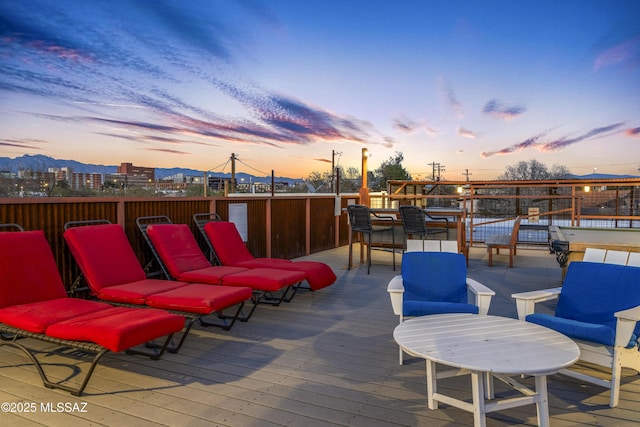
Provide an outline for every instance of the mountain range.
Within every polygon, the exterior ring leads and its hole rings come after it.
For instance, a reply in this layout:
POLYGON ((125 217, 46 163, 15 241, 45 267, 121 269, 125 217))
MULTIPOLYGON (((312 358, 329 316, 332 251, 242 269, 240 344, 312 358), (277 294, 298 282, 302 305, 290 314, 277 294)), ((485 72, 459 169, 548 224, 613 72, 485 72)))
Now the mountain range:
MULTIPOLYGON (((46 172, 50 168, 58 168, 69 167, 73 172, 84 173, 89 173, 112 174, 117 172, 118 166, 87 164, 72 160, 55 159, 51 157, 43 155, 24 155, 16 158, 0 157, 0 172, 16 173, 21 170, 26 170, 46 172)), ((201 176, 205 172, 193 169, 175 167, 177 168, 155 168, 156 179, 162 179, 166 177, 178 174, 183 174, 187 176, 201 176)), ((240 172, 236 174, 236 179, 257 182, 270 182, 271 177, 257 176, 240 172)), ((230 178, 231 173, 210 171, 210 176, 225 178, 230 178)), ((286 181, 292 184, 301 180, 285 177, 275 177, 276 181, 281 182, 286 181)))

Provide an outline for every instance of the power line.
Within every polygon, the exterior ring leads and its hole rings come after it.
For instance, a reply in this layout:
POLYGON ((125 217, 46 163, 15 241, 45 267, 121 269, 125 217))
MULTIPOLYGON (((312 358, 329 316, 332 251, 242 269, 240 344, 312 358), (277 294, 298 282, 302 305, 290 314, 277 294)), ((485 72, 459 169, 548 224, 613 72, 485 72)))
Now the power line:
POLYGON ((219 165, 213 167, 209 169, 209 171, 213 171, 221 167, 223 167, 223 172, 224 170, 224 169, 229 162, 231 160, 227 160, 227 161, 219 165))
POLYGON ((271 175, 267 173, 257 169, 249 165, 241 160, 237 157, 235 157, 235 160, 241 163, 251 169, 255 171, 264 175, 264 176, 268 176, 271 175))

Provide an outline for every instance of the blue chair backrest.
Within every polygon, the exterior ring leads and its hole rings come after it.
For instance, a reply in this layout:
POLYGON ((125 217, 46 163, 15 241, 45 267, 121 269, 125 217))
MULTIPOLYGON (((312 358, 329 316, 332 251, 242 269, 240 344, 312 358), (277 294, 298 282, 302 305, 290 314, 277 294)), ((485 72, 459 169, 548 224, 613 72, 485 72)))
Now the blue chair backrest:
POLYGON ((466 258, 461 254, 442 252, 411 252, 403 254, 401 273, 405 290, 403 300, 412 300, 442 302, 467 303, 466 268, 466 258))
MULTIPOLYGON (((555 316, 589 323, 605 325, 615 329, 616 323, 615 312, 634 307, 640 305, 640 267, 588 262, 571 262, 568 268, 556 308, 555 316)), ((640 324, 635 329, 637 335, 640 331, 640 324)))

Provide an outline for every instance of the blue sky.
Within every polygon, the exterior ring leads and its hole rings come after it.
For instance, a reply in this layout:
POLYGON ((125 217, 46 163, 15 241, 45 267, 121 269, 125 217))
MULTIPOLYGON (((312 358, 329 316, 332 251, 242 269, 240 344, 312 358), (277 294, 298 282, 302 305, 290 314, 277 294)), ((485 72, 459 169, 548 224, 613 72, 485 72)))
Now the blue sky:
POLYGON ((471 179, 492 179, 520 160, 536 159, 548 165, 565 165, 575 174, 604 173, 637 174, 640 166, 640 0, 471 1, 389 0, 115 0, 103 1, 3 0, 0 4, 0 157, 36 154, 107 165, 129 162, 142 166, 221 169, 233 152, 241 161, 239 172, 296 177, 329 170, 334 149, 338 166, 359 168, 362 147, 373 153, 368 165, 373 170, 397 151, 404 153, 404 165, 414 178, 429 178, 435 162, 443 166, 443 179, 460 180, 468 170, 471 179))

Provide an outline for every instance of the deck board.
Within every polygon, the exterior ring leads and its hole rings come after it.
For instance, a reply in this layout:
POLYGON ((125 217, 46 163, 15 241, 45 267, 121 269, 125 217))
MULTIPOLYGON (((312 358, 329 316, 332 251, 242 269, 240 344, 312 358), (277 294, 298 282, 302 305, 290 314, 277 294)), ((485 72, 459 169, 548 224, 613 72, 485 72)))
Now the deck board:
MULTIPOLYGON (((398 349, 391 335, 398 322, 391 309, 385 285, 395 273, 391 268, 391 254, 373 250, 373 265, 369 276, 365 267, 346 270, 347 247, 308 256, 329 263, 340 277, 334 286, 314 292, 302 291, 290 302, 279 307, 259 306, 249 323, 238 322, 231 331, 196 326, 178 354, 166 354, 160 362, 125 354, 108 355, 101 362, 82 397, 76 398, 63 391, 45 389, 28 359, 18 351, 5 346, 0 349, 0 401, 19 402, 87 402, 87 413, 58 413, 0 414, 1 425, 108 425, 333 426, 430 426, 473 425, 472 414, 444 405, 433 412, 426 407, 425 360, 407 357, 404 366, 398 365, 398 349)), ((549 377, 549 412, 553 426, 628 426, 640 424, 640 376, 627 374, 623 380, 619 408, 608 408, 608 390, 559 375, 549 377)), ((514 268, 509 269, 506 255, 495 255, 493 268, 488 267, 486 251, 472 247, 469 275, 498 292, 489 314, 515 317, 515 305, 510 297, 511 293, 558 286, 561 280, 561 271, 552 255, 540 250, 519 250, 514 268)), ((489 414, 487 426, 537 425, 535 407, 531 405, 489 414)), ((69 368, 57 364, 87 367, 86 358, 68 358, 57 352, 50 355, 41 355, 57 378, 68 375, 69 368)), ((459 398, 470 397, 468 376, 439 381, 439 388, 459 398)), ((497 382, 497 394, 513 393, 497 382)), ((44 350, 50 345, 28 341, 44 350)), ((532 379, 524 378, 524 384, 532 384, 532 379)))

